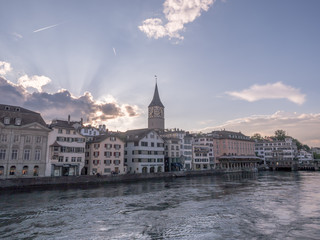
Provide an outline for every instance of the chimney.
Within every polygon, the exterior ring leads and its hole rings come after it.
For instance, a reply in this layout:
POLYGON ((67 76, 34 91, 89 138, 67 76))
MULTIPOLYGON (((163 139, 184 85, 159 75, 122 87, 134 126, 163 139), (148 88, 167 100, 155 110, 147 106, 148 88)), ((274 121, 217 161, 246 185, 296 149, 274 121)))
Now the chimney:
POLYGON ((81 118, 80 120, 81 128, 83 125, 83 118, 81 118))
POLYGON ((70 115, 68 115, 68 124, 70 124, 70 115))

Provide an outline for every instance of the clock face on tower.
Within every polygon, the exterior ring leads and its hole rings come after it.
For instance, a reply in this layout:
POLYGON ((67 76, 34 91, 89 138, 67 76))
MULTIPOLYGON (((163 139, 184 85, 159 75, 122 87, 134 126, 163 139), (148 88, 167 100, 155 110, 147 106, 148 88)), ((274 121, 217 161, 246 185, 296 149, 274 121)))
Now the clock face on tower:
POLYGON ((149 110, 149 118, 155 117, 158 118, 163 118, 164 116, 164 112, 162 107, 156 106, 152 106, 154 107, 150 107, 149 110))

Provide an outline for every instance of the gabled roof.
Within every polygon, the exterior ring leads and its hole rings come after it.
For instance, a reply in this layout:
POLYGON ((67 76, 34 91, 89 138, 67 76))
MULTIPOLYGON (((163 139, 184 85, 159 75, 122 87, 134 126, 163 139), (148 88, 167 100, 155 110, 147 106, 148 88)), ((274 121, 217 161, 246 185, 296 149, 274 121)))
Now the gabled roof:
POLYGON ((164 108, 164 106, 161 101, 159 96, 157 84, 156 82, 155 89, 152 101, 151 102, 148 107, 155 106, 159 106, 164 108))
POLYGON ((126 140, 127 141, 139 141, 143 138, 149 133, 151 132, 155 132, 157 135, 156 131, 155 131, 152 129, 144 128, 146 129, 141 129, 129 130, 125 132, 126 140))
POLYGON ((81 122, 74 121, 58 120, 53 120, 51 124, 50 125, 51 129, 53 127, 57 127, 69 129, 75 129, 74 125, 78 125, 81 126, 81 122))
POLYGON ((116 133, 111 133, 109 134, 94 136, 92 140, 87 143, 99 143, 103 141, 108 138, 112 137, 116 137, 117 138, 123 142, 124 142, 122 138, 116 133))
POLYGON ((8 105, 2 104, 0 104, 0 122, 4 124, 4 118, 6 117, 10 118, 10 124, 7 125, 15 125, 15 121, 16 117, 21 119, 21 124, 18 126, 22 126, 33 123, 37 123, 45 127, 47 127, 45 122, 39 113, 17 106, 8 105))

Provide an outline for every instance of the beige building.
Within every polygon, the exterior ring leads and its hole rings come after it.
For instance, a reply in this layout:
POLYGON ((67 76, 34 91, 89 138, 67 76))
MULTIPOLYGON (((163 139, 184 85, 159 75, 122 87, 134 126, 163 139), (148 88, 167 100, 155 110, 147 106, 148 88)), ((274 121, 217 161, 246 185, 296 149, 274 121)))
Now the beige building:
POLYGON ((48 145, 48 160, 49 162, 46 173, 47 176, 69 176, 80 175, 83 170, 85 159, 85 137, 80 134, 77 130, 81 126, 81 122, 71 122, 69 115, 68 121, 60 120, 53 120, 50 126, 51 130, 49 134, 48 145))
POLYGON ((93 175, 98 174, 102 175, 119 174, 125 174, 124 157, 124 142, 118 137, 110 133, 111 134, 101 135, 93 138, 93 141, 87 142, 86 147, 86 156, 85 167, 87 175, 93 175))
POLYGON ((47 148, 48 134, 50 130, 47 128, 46 124, 40 114, 17 106, 4 105, 0 104, 0 178, 8 178, 41 177, 45 176, 47 148))

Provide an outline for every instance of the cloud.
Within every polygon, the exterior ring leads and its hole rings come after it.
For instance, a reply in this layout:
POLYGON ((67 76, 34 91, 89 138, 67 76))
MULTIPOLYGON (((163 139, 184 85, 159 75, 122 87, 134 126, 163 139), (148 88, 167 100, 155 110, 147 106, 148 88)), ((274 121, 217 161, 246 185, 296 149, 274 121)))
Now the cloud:
POLYGON ((22 86, 27 89, 28 88, 32 88, 36 89, 40 92, 42 92, 42 87, 46 85, 51 82, 51 79, 45 76, 41 76, 35 75, 31 77, 27 77, 29 76, 25 74, 26 75, 21 76, 18 80, 18 84, 22 86))
MULTIPOLYGON (((91 124, 96 125, 108 123, 110 120, 123 119, 121 122, 126 122, 133 117, 138 116, 138 112, 139 110, 137 106, 131 106, 124 104, 120 105, 115 101, 110 102, 93 100, 94 99, 90 92, 86 92, 81 96, 77 97, 72 95, 68 90, 63 89, 54 93, 49 93, 40 91, 31 93, 27 91, 25 87, 21 84, 15 84, 0 76, 0 102, 4 104, 16 105, 24 107, 31 110, 39 112, 44 117, 46 121, 50 121, 56 118, 63 119, 70 114, 73 119, 77 119, 84 118, 84 120, 89 120, 91 124), (122 109, 128 109, 132 111, 126 111, 122 109)), ((113 121, 114 125, 117 121, 113 121)), ((117 127, 120 129, 121 125, 117 127)))
POLYGON ((33 31, 33 33, 35 33, 49 29, 57 26, 61 24, 55 24, 53 25, 52 25, 38 29, 33 31))
POLYGON ((115 48, 113 48, 114 55, 116 56, 117 54, 115 48))
POLYGON ((218 126, 213 127, 209 127, 201 130, 203 132, 211 132, 209 131, 224 129, 234 131, 241 131, 246 135, 251 136, 255 133, 259 133, 263 136, 272 136, 276 130, 280 129, 285 130, 287 134, 297 139, 303 143, 312 146, 320 146, 320 113, 291 113, 282 111, 278 111, 273 114, 269 115, 254 115, 242 118, 231 120, 224 123, 218 126))
POLYGON ((207 11, 211 6, 215 0, 166 0, 163 5, 163 12, 167 21, 165 26, 160 18, 151 18, 144 20, 141 26, 138 26, 139 29, 147 35, 147 37, 156 39, 161 38, 167 36, 171 39, 172 38, 176 38, 181 40, 184 38, 180 34, 181 31, 184 30, 184 25, 188 23, 193 22, 196 18, 200 16, 202 11, 207 11))
POLYGON ((10 63, 2 61, 0 61, 0 77, 1 75, 3 76, 5 75, 12 70, 10 63))
POLYGON ((248 89, 243 90, 239 92, 235 91, 231 92, 226 92, 227 94, 236 98, 252 102, 264 99, 287 99, 290 101, 299 105, 302 105, 305 101, 305 95, 301 93, 300 94, 300 90, 284 84, 281 82, 276 82, 278 83, 270 84, 271 83, 264 85, 254 85, 252 86, 248 89))

